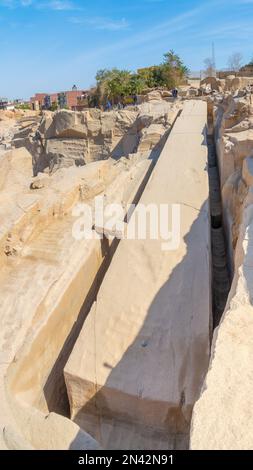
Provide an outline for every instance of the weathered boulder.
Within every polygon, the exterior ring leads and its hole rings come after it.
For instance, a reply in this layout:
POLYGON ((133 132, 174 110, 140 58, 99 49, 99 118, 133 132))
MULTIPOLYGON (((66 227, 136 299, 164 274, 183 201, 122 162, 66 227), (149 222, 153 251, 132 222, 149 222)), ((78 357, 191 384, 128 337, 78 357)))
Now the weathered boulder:
POLYGON ((154 90, 150 92, 146 95, 146 100, 147 102, 154 101, 160 101, 162 99, 162 95, 161 91, 158 90, 154 90))
POLYGON ((161 90, 161 93, 162 99, 171 98, 172 96, 172 92, 168 90, 161 90))
POLYGON ((163 125, 161 124, 151 124, 148 128, 145 128, 141 131, 140 135, 140 139, 138 147, 138 151, 141 152, 147 152, 154 148, 154 146, 160 142, 161 138, 164 134, 165 129, 163 125))
POLYGON ((190 87, 188 90, 187 95, 190 97, 195 97, 199 96, 199 89, 198 89, 194 87, 190 87))
POLYGON ((216 91, 220 91, 221 88, 221 84, 220 80, 219 80, 214 77, 207 77, 200 82, 200 86, 205 88, 208 86, 210 87, 211 91, 216 90, 216 91))
POLYGON ((230 95, 221 102, 215 112, 215 122, 217 145, 217 150, 220 174, 222 188, 228 177, 235 171, 242 168, 243 159, 251 155, 253 150, 252 138, 253 136, 253 123, 252 108, 248 99, 247 98, 235 99, 230 95))
POLYGON ((42 126, 38 129, 41 133, 44 127, 45 131, 43 137, 46 139, 57 138, 61 137, 70 138, 83 138, 87 137, 88 131, 87 119, 86 119, 85 113, 80 113, 64 110, 55 113, 52 117, 44 116, 44 123, 42 120, 42 126), (46 121, 51 120, 51 125, 46 121))

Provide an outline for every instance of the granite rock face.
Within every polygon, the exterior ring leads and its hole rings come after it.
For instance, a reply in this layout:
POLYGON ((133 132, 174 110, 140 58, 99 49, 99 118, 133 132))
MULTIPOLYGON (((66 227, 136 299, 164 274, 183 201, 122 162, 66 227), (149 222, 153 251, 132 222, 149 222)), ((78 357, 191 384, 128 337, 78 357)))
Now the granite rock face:
POLYGON ((233 273, 234 256, 238 235, 242 213, 242 204, 244 200, 246 190, 245 181, 242 174, 243 170, 244 160, 248 157, 253 156, 253 108, 248 97, 235 99, 230 95, 222 101, 215 109, 215 125, 216 143, 221 184, 224 222, 228 244, 228 249, 230 264, 230 269, 233 273))
MULTIPOLYGON (((94 208, 96 196, 109 203, 121 204, 123 208, 122 222, 126 215, 128 205, 138 199, 149 178, 156 157, 164 143, 163 139, 177 115, 179 109, 161 101, 154 105, 146 104, 138 111, 106 113, 104 117, 94 109, 86 120, 85 114, 64 112, 54 115, 47 112, 39 122, 33 117, 19 119, 15 124, 14 144, 18 147, 2 153, 0 161, 0 309, 0 398, 2 406, 0 417, 0 449, 99 449, 99 444, 75 423, 64 417, 68 415, 68 401, 63 373, 63 368, 70 353, 115 249, 114 234, 109 240, 98 237, 93 227, 94 208), (107 155, 106 159, 98 158, 102 148, 99 144, 92 161, 68 166, 74 154, 69 151, 49 153, 50 158, 44 172, 33 171, 46 148, 54 141, 63 145, 63 140, 78 144, 84 140, 89 143, 99 134, 104 142, 113 129, 116 148, 119 140, 123 139, 127 152, 120 143, 118 156, 107 155), (91 212, 91 227, 92 239, 81 237, 84 223, 80 212, 83 202, 91 212), (142 143, 142 150, 127 153, 134 148, 132 138, 137 135, 142 143), (49 165, 60 154, 60 164, 49 165), (144 130, 153 124, 152 132, 147 136, 144 130), (136 135, 127 132, 134 126, 136 135)), ((83 153, 77 152, 77 158, 83 162, 83 153)))
MULTIPOLYGON (((231 96, 227 96, 218 106, 215 111, 215 124, 222 191, 223 217, 226 234, 232 284, 227 303, 220 325, 215 330, 213 341, 210 365, 200 398, 194 408, 191 430, 191 449, 241 450, 253 449, 253 427, 252 423, 253 405, 252 393, 253 381, 252 365, 253 349, 253 248, 252 238, 253 230, 253 154, 252 109, 250 97, 242 99, 235 99, 231 96)), ((233 84, 235 79, 231 78, 233 84)))
POLYGON ((159 93, 159 101, 144 103, 137 107, 130 107, 126 109, 103 112, 98 109, 91 109, 81 112, 76 112, 65 110, 59 111, 55 113, 45 112, 40 123, 27 138, 25 134, 22 141, 22 129, 16 134, 14 142, 16 146, 25 145, 33 156, 34 175, 42 171, 53 172, 60 168, 72 166, 81 166, 94 161, 107 159, 111 157, 116 159, 141 151, 152 150, 158 143, 163 134, 170 129, 175 115, 175 109, 179 106, 161 100, 161 96, 159 93), (148 130, 151 125, 156 125, 156 128, 148 130))

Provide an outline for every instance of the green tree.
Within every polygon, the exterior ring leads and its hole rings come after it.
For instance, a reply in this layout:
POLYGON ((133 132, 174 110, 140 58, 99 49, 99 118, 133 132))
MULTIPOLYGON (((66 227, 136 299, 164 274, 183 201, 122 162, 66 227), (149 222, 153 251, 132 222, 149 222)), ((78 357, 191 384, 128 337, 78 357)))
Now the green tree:
POLYGON ((147 88, 154 88, 161 87, 172 88, 180 84, 188 74, 189 72, 180 57, 171 50, 168 53, 164 54, 164 60, 162 64, 144 68, 138 70, 137 73, 132 73, 127 70, 121 70, 116 68, 110 69, 99 69, 96 75, 97 86, 92 96, 90 103, 104 104, 107 99, 110 99, 113 104, 117 103, 123 99, 121 98, 128 98, 132 95, 141 93, 147 88))
POLYGON ((130 71, 125 70, 121 70, 114 68, 110 70, 99 70, 96 76, 98 90, 98 94, 100 102, 102 102, 109 98, 113 103, 117 103, 122 96, 127 96, 131 91, 131 81, 132 75, 130 71))
POLYGON ((150 66, 152 67, 148 67, 140 69, 137 72, 139 76, 143 81, 148 88, 153 88, 157 86, 157 77, 159 66, 150 66))
POLYGON ((179 68, 183 66, 183 64, 179 56, 172 50, 170 50, 170 51, 164 54, 164 63, 168 65, 172 68, 179 68))
POLYGON ((146 83, 144 79, 138 74, 134 74, 130 76, 129 87, 130 94, 134 95, 135 94, 141 94, 145 88, 146 87, 146 83))
POLYGON ((178 55, 172 50, 170 50, 170 51, 164 54, 164 64, 165 70, 164 68, 165 77, 167 76, 168 83, 174 83, 173 87, 174 86, 179 85, 189 74, 189 70, 178 55))

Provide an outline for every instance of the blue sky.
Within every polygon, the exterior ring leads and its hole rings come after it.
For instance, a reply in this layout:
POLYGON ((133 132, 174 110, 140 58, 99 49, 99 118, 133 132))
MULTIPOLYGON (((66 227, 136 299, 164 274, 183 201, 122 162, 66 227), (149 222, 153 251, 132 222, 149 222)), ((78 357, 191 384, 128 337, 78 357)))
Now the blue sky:
POLYGON ((134 70, 140 67, 161 62, 163 54, 170 49, 174 49, 192 70, 200 70, 203 66, 203 60, 211 54, 211 43, 215 42, 217 67, 227 67, 227 59, 230 54, 238 51, 242 53, 246 63, 253 55, 253 0, 82 0, 0 0, 0 44, 1 58, 0 81, 0 96, 29 98, 35 92, 50 92, 68 89, 75 83, 81 88, 87 87, 95 83, 94 77, 99 68, 116 67, 134 70))

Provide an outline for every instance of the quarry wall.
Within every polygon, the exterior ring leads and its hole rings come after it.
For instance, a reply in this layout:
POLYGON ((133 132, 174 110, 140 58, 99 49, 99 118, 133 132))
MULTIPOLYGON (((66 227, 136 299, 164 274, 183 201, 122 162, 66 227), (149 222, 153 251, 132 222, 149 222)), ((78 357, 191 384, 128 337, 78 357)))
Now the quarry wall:
POLYGON ((212 347, 210 365, 200 398, 195 405, 191 429, 191 449, 233 449, 243 450, 252 449, 253 443, 252 412, 253 408, 252 397, 252 356, 253 352, 252 279, 252 258, 253 202, 252 197, 253 169, 252 165, 253 147, 253 139, 252 130, 253 126, 251 101, 247 97, 238 99, 229 96, 215 109, 216 143, 219 161, 222 190, 223 215, 226 232, 232 282, 232 286, 228 298, 226 307, 219 326, 215 329, 212 347))

